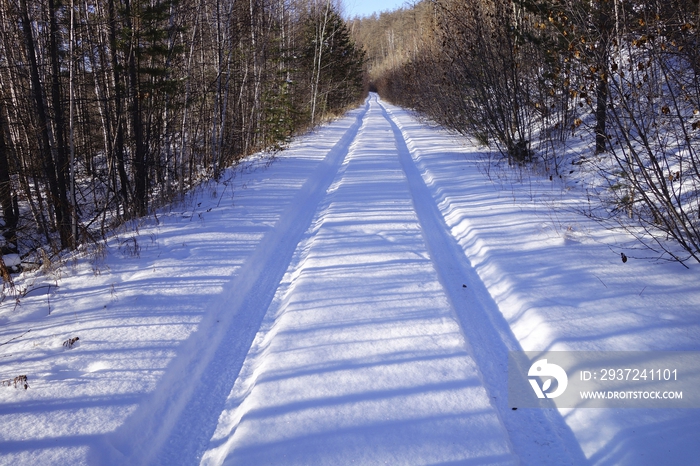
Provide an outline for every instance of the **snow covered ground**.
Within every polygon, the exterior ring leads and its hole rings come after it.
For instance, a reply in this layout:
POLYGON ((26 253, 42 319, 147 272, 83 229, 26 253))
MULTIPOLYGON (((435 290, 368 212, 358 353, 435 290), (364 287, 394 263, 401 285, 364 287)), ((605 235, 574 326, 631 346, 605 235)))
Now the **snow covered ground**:
POLYGON ((35 291, 0 305, 0 380, 26 375, 29 389, 0 386, 0 464, 519 464, 693 464, 700 455, 700 421, 697 410, 643 409, 510 409, 507 398, 507 353, 513 350, 700 350, 700 267, 634 259, 621 263, 619 252, 629 239, 609 232, 564 209, 584 200, 580 190, 529 175, 526 184, 487 178, 480 150, 466 141, 423 124, 373 95, 363 107, 295 142, 270 167, 263 156, 199 189, 191 198, 115 234, 102 254, 86 254, 53 269, 16 278, 17 287, 35 291), (70 349, 62 343, 79 337, 70 349))

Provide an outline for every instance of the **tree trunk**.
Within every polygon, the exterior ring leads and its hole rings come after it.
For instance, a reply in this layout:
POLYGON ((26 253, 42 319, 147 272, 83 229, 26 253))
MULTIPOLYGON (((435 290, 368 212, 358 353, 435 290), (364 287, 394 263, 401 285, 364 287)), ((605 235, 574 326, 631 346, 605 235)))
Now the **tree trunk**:
POLYGON ((595 129, 596 141, 595 152, 597 154, 605 152, 607 144, 606 126, 607 118, 607 109, 608 91, 607 74, 604 73, 604 75, 600 76, 596 84, 596 112, 595 110, 596 125, 595 129))
POLYGON ((130 186, 128 177, 125 166, 124 147, 123 101, 124 96, 120 73, 120 66, 117 51, 117 40, 116 36, 117 24, 116 9, 115 11, 114 0, 108 0, 109 31, 109 35, 114 86, 115 118, 116 130, 114 149, 120 184, 119 190, 122 204, 124 207, 124 213, 128 212, 130 186))
MULTIPOLYGON (((50 201, 53 207, 57 225, 62 225, 64 221, 60 207, 59 201, 60 197, 58 183, 56 177, 56 170, 51 150, 48 121, 41 84, 36 56, 36 50, 31 23, 29 16, 29 12, 26 0, 21 0, 21 11, 24 34, 27 48, 27 55, 29 60, 32 95, 35 103, 38 122, 39 142, 42 154, 42 158, 44 173, 49 185, 50 194, 52 198, 50 201)), ((63 235, 60 240, 63 242, 63 235)), ((61 246, 66 247, 63 243, 61 246)))
POLYGON ((66 178, 67 167, 66 146, 65 136, 66 132, 65 120, 61 98, 60 69, 57 40, 59 32, 56 17, 56 6, 54 0, 49 0, 50 40, 50 56, 52 72, 52 97, 54 110, 56 147, 55 154, 56 176, 58 195, 57 204, 61 215, 57 214, 58 228, 62 247, 69 247, 73 248, 75 244, 71 234, 70 209, 68 202, 67 189, 68 184, 66 178))
POLYGON ((596 136, 596 146, 595 150, 596 154, 605 152, 607 144, 607 118, 609 61, 610 53, 611 40, 613 33, 613 16, 610 5, 601 2, 597 15, 597 25, 600 36, 601 49, 599 52, 599 59, 597 65, 596 96, 596 108, 595 112, 596 122, 595 132, 596 136))
POLYGON ((311 122, 312 126, 315 122, 315 118, 321 74, 322 55, 329 10, 330 10, 330 0, 327 0, 322 24, 317 23, 317 30, 316 39, 318 48, 314 50, 314 59, 312 83, 311 122))
POLYGON ((15 208, 16 200, 12 194, 11 183, 9 168, 8 146, 6 138, 6 132, 7 126, 5 120, 5 116, 2 99, 0 101, 0 208, 2 208, 3 219, 5 223, 3 233, 5 243, 0 252, 1 254, 17 253, 17 241, 16 230, 18 222, 18 213, 15 208))
POLYGON ((144 143, 144 135, 141 111, 141 97, 140 92, 137 53, 139 42, 138 34, 133 25, 130 2, 126 0, 125 5, 125 18, 127 27, 131 32, 131 45, 128 60, 129 85, 131 122, 134 140, 134 194, 133 211, 136 216, 146 215, 148 208, 147 178, 148 174, 147 148, 144 143))
POLYGON ((74 66, 73 62, 74 46, 74 2, 71 0, 70 5, 70 19, 69 56, 69 124, 70 158, 70 194, 72 207, 71 214, 71 241, 72 247, 76 247, 78 240, 78 234, 77 225, 78 221, 77 214, 77 204, 75 186, 75 169, 76 171, 75 156, 74 125, 74 66))

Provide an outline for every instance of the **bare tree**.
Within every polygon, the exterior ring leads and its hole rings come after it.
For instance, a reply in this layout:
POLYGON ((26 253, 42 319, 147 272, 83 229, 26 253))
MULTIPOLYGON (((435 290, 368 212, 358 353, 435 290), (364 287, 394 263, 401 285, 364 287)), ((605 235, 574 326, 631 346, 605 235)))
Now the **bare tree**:
POLYGON ((351 41, 342 20, 329 2, 315 59, 307 62, 304 57, 311 44, 306 32, 313 4, 308 0, 196 0, 100 0, 93 2, 61 2, 54 0, 0 0, 0 199, 5 249, 12 247, 24 254, 48 244, 54 252, 100 236, 112 225, 145 213, 209 177, 219 178, 221 170, 254 151, 267 147, 281 147, 293 133, 317 122, 325 111, 335 111, 356 101, 363 94, 362 55, 351 41))

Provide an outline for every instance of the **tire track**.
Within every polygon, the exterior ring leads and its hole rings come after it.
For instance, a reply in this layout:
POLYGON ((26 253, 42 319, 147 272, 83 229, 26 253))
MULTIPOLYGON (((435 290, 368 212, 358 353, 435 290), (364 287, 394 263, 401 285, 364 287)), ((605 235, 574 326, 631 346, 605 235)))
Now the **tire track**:
POLYGON ((434 198, 424 180, 407 145, 407 137, 384 105, 380 102, 383 113, 392 128, 401 163, 407 178, 413 202, 433 264, 460 323, 463 332, 481 372, 483 383, 489 394, 510 437, 514 450, 526 465, 535 460, 526 456, 536 448, 547 450, 537 459, 539 464, 583 464, 587 461, 576 439, 557 409, 532 409, 515 411, 507 403, 507 364, 509 351, 520 351, 521 347, 491 296, 456 240, 452 235, 434 198), (542 463, 541 458, 549 460, 542 463))
POLYGON ((180 347, 177 355, 169 365, 155 390, 137 409, 120 428, 104 437, 98 446, 88 452, 88 461, 93 464, 195 464, 205 449, 217 423, 219 413, 240 370, 246 355, 296 249, 356 137, 369 108, 369 99, 352 125, 334 146, 301 188, 289 207, 272 230, 268 232, 228 286, 213 308, 209 310, 196 331, 180 347))
POLYGON ((477 365, 470 355, 428 254, 388 122, 373 98, 364 127, 322 202, 315 221, 298 249, 245 363, 245 369, 234 387, 202 464, 516 464, 503 426, 480 381, 477 365))

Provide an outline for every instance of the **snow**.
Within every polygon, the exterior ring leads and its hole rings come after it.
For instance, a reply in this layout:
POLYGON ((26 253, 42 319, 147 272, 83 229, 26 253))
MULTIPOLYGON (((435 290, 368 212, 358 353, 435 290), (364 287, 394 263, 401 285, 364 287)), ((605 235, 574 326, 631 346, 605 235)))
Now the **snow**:
POLYGON ((249 362, 251 370, 240 388, 235 385, 203 463, 209 464, 269 464, 282 460, 291 464, 343 464, 354 460, 361 464, 408 463, 419 460, 428 463, 474 460, 513 465, 506 434, 482 386, 477 366, 470 356, 445 296, 426 248, 386 120, 374 104, 322 204, 283 281, 264 333, 253 348, 257 356, 249 362))
POLYGON ((631 239, 610 232, 570 211, 586 197, 581 189, 529 173, 526 183, 486 176, 482 151, 466 140, 421 122, 372 95, 364 106, 296 141, 271 164, 262 154, 198 190, 184 202, 115 232, 104 248, 14 279, 18 288, 32 292, 0 303, 0 380, 27 374, 29 388, 0 387, 0 463, 45 464, 428 464, 691 464, 700 454, 700 422, 694 410, 647 409, 511 409, 507 401, 507 354, 514 350, 700 350, 700 294, 698 266, 644 260, 628 248, 631 239), (621 250, 631 258, 626 264, 619 260, 621 250), (63 343, 79 336, 72 348, 63 343))
POLYGON ((2 256, 3 260, 3 261, 6 267, 10 268, 15 267, 21 264, 21 259, 19 255, 20 254, 7 254, 2 256))

